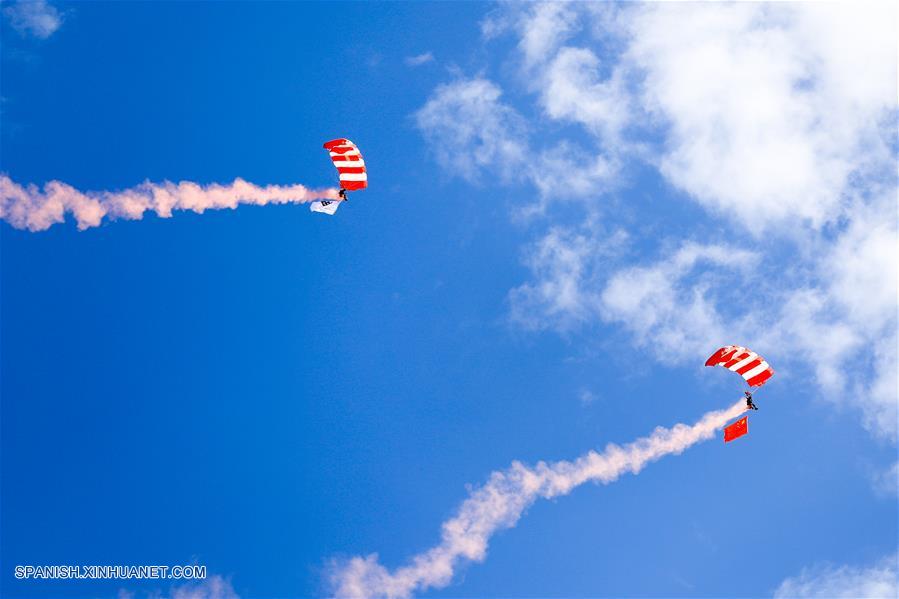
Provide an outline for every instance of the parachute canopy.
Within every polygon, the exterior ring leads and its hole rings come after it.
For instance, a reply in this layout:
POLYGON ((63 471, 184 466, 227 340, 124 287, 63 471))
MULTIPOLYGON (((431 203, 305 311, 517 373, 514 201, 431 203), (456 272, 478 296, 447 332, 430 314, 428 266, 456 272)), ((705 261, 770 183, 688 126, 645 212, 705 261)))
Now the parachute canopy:
POLYGON ((705 366, 721 366, 739 374, 745 379, 750 387, 760 387, 775 373, 767 362, 759 355, 745 347, 733 345, 729 345, 721 348, 707 359, 705 366))
POLYGON ((367 175, 364 161, 358 148, 351 140, 340 138, 326 142, 323 147, 329 151, 332 160, 339 174, 340 187, 348 191, 355 191, 367 188, 367 175))

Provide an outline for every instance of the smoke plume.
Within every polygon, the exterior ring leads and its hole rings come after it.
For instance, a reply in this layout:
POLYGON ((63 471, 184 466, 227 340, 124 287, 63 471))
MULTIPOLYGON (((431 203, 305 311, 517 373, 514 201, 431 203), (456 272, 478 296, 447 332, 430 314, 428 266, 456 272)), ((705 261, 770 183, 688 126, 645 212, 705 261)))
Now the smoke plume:
POLYGON ((444 587, 450 583, 457 567, 467 561, 481 562, 485 559, 489 538, 498 531, 514 526, 527 508, 539 498, 549 499, 565 495, 586 482, 609 484, 627 472, 638 473, 646 464, 667 455, 681 453, 690 446, 710 438, 730 420, 746 410, 742 400, 726 410, 709 412, 693 425, 678 424, 669 429, 658 427, 650 435, 623 446, 609 444, 601 454, 592 450, 573 461, 543 462, 531 467, 515 461, 507 470, 492 472, 487 483, 471 492, 454 517, 442 524, 441 543, 412 558, 408 564, 391 572, 379 563, 377 554, 332 563, 330 580, 335 597, 360 598, 377 597, 404 598, 432 587, 444 587))
POLYGON ((200 214, 208 209, 236 208, 240 204, 260 205, 309 202, 321 199, 337 199, 337 189, 311 190, 299 184, 286 186, 270 185, 261 187, 238 178, 232 183, 202 185, 188 181, 155 183, 148 182, 120 191, 82 192, 60 181, 51 181, 45 184, 42 191, 33 184, 21 186, 4 174, 0 174, 0 218, 16 228, 42 232, 56 223, 64 222, 67 212, 74 217, 80 230, 101 225, 103 218, 140 220, 147 211, 155 212, 159 217, 169 218, 174 210, 191 210, 200 214))

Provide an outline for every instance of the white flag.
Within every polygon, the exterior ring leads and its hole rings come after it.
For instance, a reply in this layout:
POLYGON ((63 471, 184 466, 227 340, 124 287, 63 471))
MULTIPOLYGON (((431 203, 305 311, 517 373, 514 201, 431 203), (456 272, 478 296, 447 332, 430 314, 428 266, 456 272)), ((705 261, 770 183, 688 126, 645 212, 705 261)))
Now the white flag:
POLYGON ((310 203, 310 211, 332 215, 336 212, 341 202, 337 200, 323 200, 321 201, 317 201, 310 203))

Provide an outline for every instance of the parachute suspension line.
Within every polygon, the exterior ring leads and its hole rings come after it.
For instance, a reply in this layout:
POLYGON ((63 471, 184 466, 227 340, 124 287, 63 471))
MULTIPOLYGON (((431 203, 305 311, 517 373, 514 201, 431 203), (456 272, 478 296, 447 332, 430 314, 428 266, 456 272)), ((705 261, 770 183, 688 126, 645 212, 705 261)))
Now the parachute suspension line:
POLYGON ((759 387, 747 387, 746 389, 752 396, 754 398, 761 393, 762 393, 762 386, 757 386, 759 387))

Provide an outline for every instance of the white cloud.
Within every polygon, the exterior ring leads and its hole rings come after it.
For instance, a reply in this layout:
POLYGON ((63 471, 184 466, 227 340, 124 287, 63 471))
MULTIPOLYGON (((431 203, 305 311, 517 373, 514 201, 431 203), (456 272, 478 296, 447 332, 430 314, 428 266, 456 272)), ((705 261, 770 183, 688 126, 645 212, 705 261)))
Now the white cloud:
POLYGON ((825 566, 803 569, 798 576, 785 579, 774 593, 774 598, 802 598, 811 597, 833 599, 841 598, 852 599, 894 598, 899 596, 899 584, 897 584, 897 555, 893 554, 883 558, 873 565, 862 567, 844 565, 839 567, 825 566))
POLYGON ((406 57, 404 62, 408 66, 414 67, 422 65, 434 61, 434 57, 431 51, 417 55, 406 57))
POLYGON ((589 389, 583 388, 578 393, 578 399, 582 406, 587 406, 592 404, 598 400, 598 396, 589 389))
POLYGON ((543 78, 540 84, 541 92, 541 102, 548 116, 554 119, 564 120, 582 124, 592 134, 603 141, 608 151, 613 151, 620 142, 620 134, 630 118, 629 111, 631 100, 624 85, 622 72, 617 70, 606 80, 599 79, 600 60, 591 50, 584 48, 563 47, 543 70, 543 78))
POLYGON ((851 184, 850 175, 877 162, 889 168, 892 158, 879 138, 879 122, 896 106, 896 5, 891 3, 849 4, 650 4, 631 11, 628 25, 631 41, 624 60, 645 75, 640 101, 669 126, 662 153, 657 159, 661 173, 712 211, 736 220, 756 233, 773 224, 795 227, 796 221, 817 228, 841 216, 841 198, 851 184))
POLYGON ((502 4, 488 15, 481 24, 482 35, 489 40, 510 31, 516 32, 520 38, 518 46, 523 58, 524 66, 530 68, 540 63, 553 54, 558 47, 579 28, 579 12, 577 4, 562 2, 536 2, 532 3, 508 3, 502 4))
POLYGON ((779 313, 772 314, 772 324, 769 334, 770 343, 797 352, 795 356, 801 361, 812 366, 820 385, 831 389, 833 393, 828 394, 827 398, 835 401, 845 384, 845 362, 861 346, 862 338, 856 330, 847 323, 833 316, 827 294, 816 288, 799 288, 788 292, 779 313))
POLYGON ((896 497, 899 493, 899 460, 887 468, 875 473, 872 478, 873 487, 878 494, 889 497, 896 497))
MULTIPOLYGON (((612 188, 615 177, 618 173, 619 164, 599 154, 593 154, 568 141, 564 141, 541 152, 529 169, 528 174, 543 198, 550 198, 554 200, 564 200, 570 198, 596 197, 612 188)), ((545 202, 540 205, 540 213, 547 207, 545 202)))
POLYGON ((3 13, 9 20, 11 26, 24 36, 32 36, 42 39, 47 39, 60 28, 63 22, 63 17, 57 9, 44 0, 19 0, 3 9, 3 13))
POLYGON ((895 201, 886 196, 855 208, 847 225, 832 241, 821 242, 822 248, 804 263, 812 272, 811 280, 791 288, 788 281, 781 287, 782 309, 767 337, 769 343, 790 351, 791 356, 813 367, 820 386, 831 391, 824 396, 837 403, 860 408, 864 426, 878 438, 896 441, 899 395, 897 388, 897 307, 899 259, 899 239, 895 217, 895 201))
POLYGON ((535 330, 545 328, 550 322, 563 331, 582 323, 593 315, 595 299, 584 286, 587 268, 585 262, 592 253, 592 242, 584 236, 554 228, 539 242, 528 257, 527 262, 535 276, 536 282, 525 284, 511 291, 509 295, 512 310, 510 319, 526 328, 535 330))
POLYGON ((895 197, 882 199, 879 206, 859 206, 853 211, 851 220, 844 233, 840 235, 820 264, 821 271, 829 277, 829 294, 844 311, 847 319, 860 328, 877 330, 896 312, 899 283, 897 268, 899 264, 899 237, 897 231, 895 197))
POLYGON ((600 295, 602 317, 606 320, 620 323, 633 333, 638 344, 651 350, 660 361, 673 364, 692 360, 733 339, 733 330, 726 326, 716 306, 716 295, 707 291, 713 286, 718 270, 737 268, 745 271, 760 260, 759 255, 746 250, 718 245, 704 245, 686 242, 667 259, 652 265, 625 268, 610 275, 600 295))
POLYGON ((500 101, 501 91, 497 85, 483 78, 461 80, 439 86, 415 116, 418 128, 430 143, 432 151, 441 165, 452 174, 473 182, 479 180, 484 172, 497 178, 507 180, 518 170, 528 154, 525 121, 514 109, 500 101))
POLYGON ((859 398, 863 413, 863 422, 866 428, 879 437, 890 440, 895 443, 899 434, 899 404, 899 389, 899 374, 897 350, 899 340, 894 324, 891 334, 887 332, 886 338, 873 339, 873 378, 867 383, 861 383, 855 391, 859 398))
MULTIPOLYGON (((620 72, 616 70, 607 79, 600 76, 600 60, 592 50, 562 45, 582 28, 581 20, 583 5, 563 2, 505 4, 481 23, 485 37, 494 37, 504 32, 515 31, 519 37, 518 49, 522 60, 521 76, 530 90, 538 93, 541 107, 549 118, 581 124, 603 142, 603 154, 592 158, 589 153, 579 152, 570 154, 589 157, 586 165, 582 159, 568 165, 568 173, 585 172, 587 176, 578 177, 581 189, 589 183, 601 191, 614 171, 612 167, 621 145, 620 132, 628 122, 630 101, 620 72), (591 180, 590 172, 596 165, 600 165, 605 174, 601 179, 591 180)), ((552 169, 553 164, 544 164, 536 168, 549 171, 536 177, 541 192, 545 197, 549 177, 558 173, 552 169)), ((582 145, 569 139, 559 143, 558 147, 574 148, 582 145)), ((566 186, 573 177, 569 176, 558 178, 566 186)), ((605 12, 601 9, 590 9, 597 14, 605 12)), ((578 196, 588 195, 581 191, 577 191, 578 196)))
POLYGON ((832 296, 818 289, 800 288, 789 293, 784 304, 765 337, 766 344, 779 347, 782 354, 811 368, 820 387, 825 391, 821 397, 838 405, 846 405, 860 409, 863 425, 876 437, 895 442, 897 437, 897 416, 896 318, 883 315, 866 323, 856 323, 835 305, 832 296))
POLYGON ((588 231, 578 232, 560 227, 552 228, 529 252, 525 261, 533 276, 533 281, 522 285, 510 291, 509 296, 512 322, 529 330, 555 329, 563 332, 572 330, 596 318, 599 306, 596 290, 597 261, 615 255, 627 242, 628 235, 620 229, 606 239, 602 239, 588 231))
POLYGON ((519 47, 523 54, 526 66, 532 66, 544 60, 556 50, 559 45, 578 27, 578 15, 570 4, 562 2, 531 3, 527 8, 527 16, 518 22, 520 33, 519 47))
POLYGON ((415 115, 417 125, 440 165, 452 175, 474 182, 492 177, 491 182, 532 182, 539 192, 539 201, 532 205, 523 204, 522 214, 526 216, 544 212, 550 200, 561 201, 597 196, 607 191, 618 168, 615 162, 567 141, 537 152, 531 145, 525 119, 514 109, 501 101, 502 92, 496 84, 483 78, 458 80, 438 87, 425 104, 415 115))

